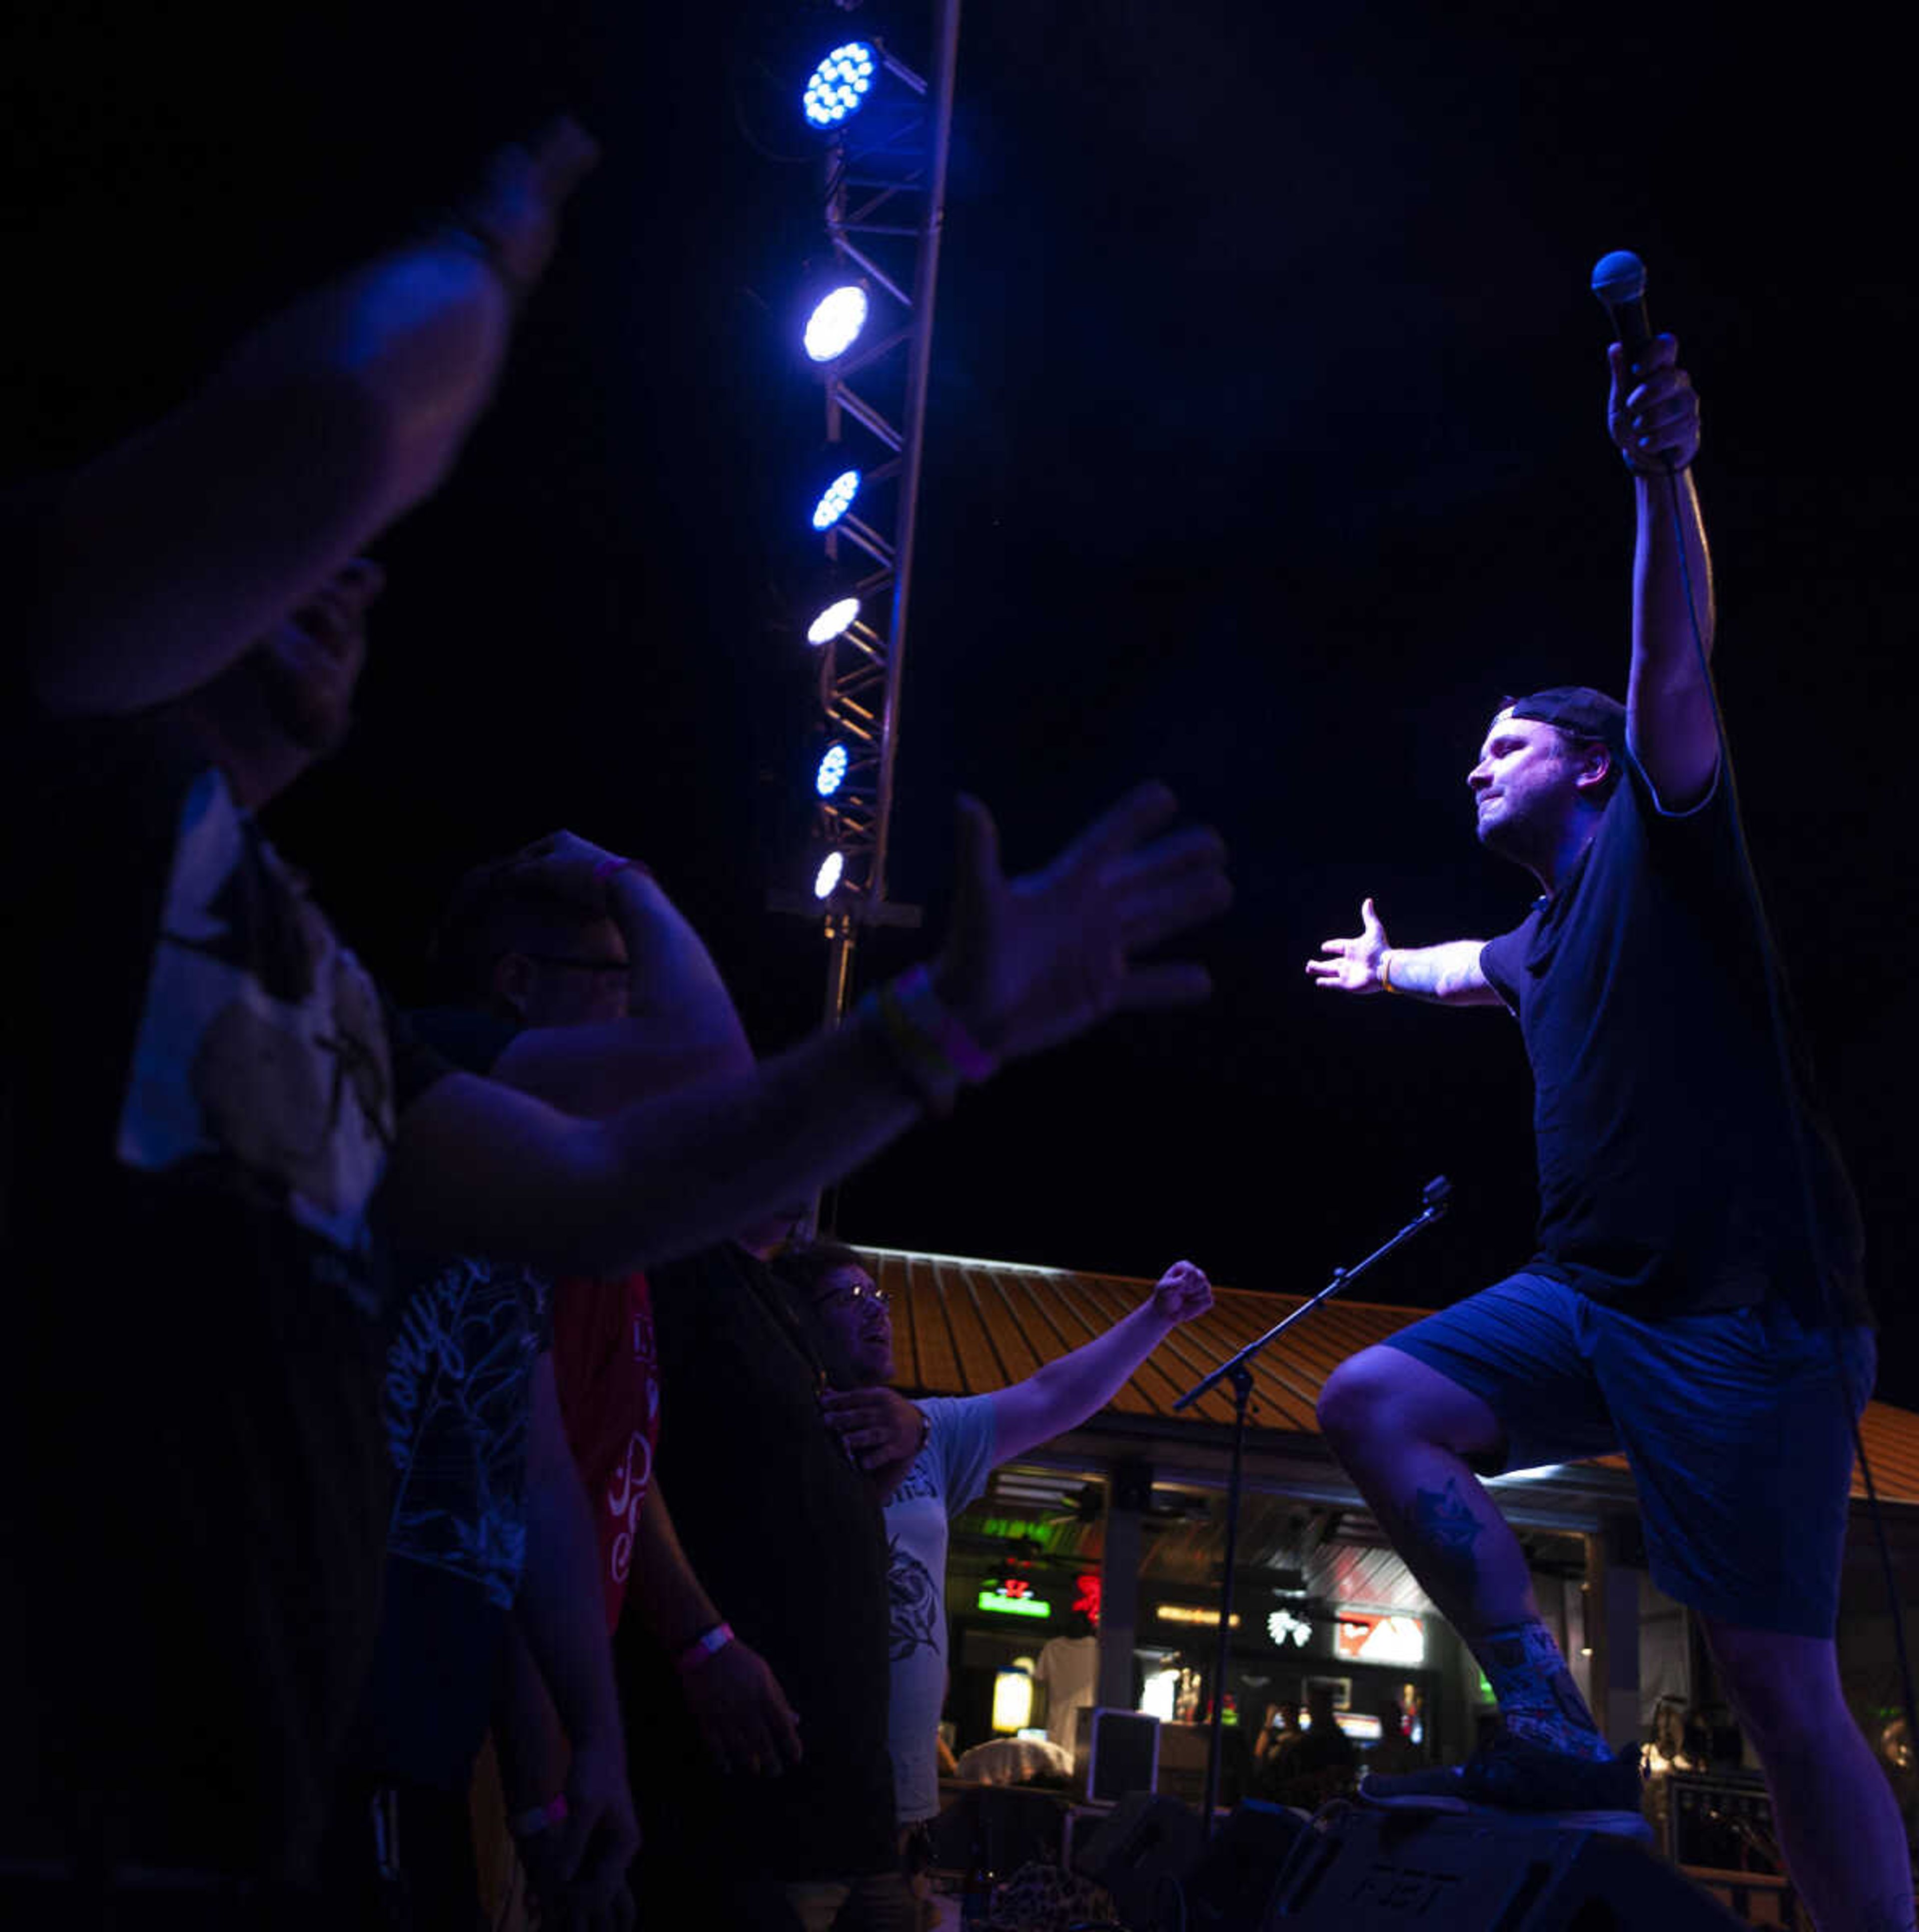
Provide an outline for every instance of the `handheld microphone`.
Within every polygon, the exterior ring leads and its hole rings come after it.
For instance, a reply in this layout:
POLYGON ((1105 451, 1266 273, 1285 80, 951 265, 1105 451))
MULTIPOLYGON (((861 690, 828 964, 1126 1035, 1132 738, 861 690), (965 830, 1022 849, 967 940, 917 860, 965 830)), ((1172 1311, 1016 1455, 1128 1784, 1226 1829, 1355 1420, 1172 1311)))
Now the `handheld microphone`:
POLYGON ((1606 254, 1595 266, 1591 277, 1592 292, 1608 312, 1629 364, 1651 339, 1652 333, 1645 300, 1646 271, 1641 258, 1627 250, 1606 254))
POLYGON ((1426 1216, 1435 1219, 1444 1214, 1450 1204, 1450 1198, 1453 1190, 1450 1180, 1443 1175, 1434 1178, 1422 1191, 1422 1202, 1426 1216))

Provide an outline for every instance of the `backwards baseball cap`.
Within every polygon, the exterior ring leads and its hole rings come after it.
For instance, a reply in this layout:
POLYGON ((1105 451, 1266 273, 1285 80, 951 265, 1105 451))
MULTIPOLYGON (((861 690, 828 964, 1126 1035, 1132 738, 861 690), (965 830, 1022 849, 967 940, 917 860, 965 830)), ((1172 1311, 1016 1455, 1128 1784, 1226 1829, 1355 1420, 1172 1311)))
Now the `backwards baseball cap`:
POLYGON ((1606 694, 1587 686, 1549 687, 1525 697, 1509 700, 1505 707, 1516 717, 1551 724, 1576 736, 1603 742, 1617 758, 1625 752, 1627 716, 1624 706, 1606 694))

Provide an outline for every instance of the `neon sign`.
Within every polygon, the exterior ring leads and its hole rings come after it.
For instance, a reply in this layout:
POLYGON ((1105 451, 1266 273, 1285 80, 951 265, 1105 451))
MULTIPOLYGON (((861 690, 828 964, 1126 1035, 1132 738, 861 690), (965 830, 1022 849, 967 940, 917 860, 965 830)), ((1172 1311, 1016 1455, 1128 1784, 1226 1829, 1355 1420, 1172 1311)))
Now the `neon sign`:
POLYGON ((1000 1588, 982 1588, 976 1597, 976 1608, 982 1611, 1021 1616, 1046 1618, 1052 1613, 1049 1603, 1027 1594, 1031 1586, 1019 1579, 1009 1579, 1000 1588))
POLYGON ((1416 1666, 1425 1663, 1424 1627, 1419 1618, 1403 1615, 1375 1615, 1342 1610, 1337 1612, 1335 1632, 1336 1654, 1342 1658, 1416 1666))
POLYGON ((1288 1642, 1303 1649, 1313 1634, 1311 1622, 1283 1607, 1270 1612, 1267 1621, 1268 1634, 1276 1645, 1282 1646, 1288 1642))

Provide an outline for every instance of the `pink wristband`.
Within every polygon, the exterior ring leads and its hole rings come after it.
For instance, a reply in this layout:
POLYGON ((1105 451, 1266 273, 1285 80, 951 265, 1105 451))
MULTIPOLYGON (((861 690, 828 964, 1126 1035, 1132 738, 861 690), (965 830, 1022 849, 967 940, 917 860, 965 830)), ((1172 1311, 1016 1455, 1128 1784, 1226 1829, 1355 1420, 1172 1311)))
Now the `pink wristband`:
POLYGON ((683 1677, 702 1666, 718 1652, 736 1640, 730 1625, 722 1621, 701 1634, 679 1652, 674 1660, 676 1671, 683 1677))
POLYGON ((997 1061, 976 1042, 959 1019, 940 1004, 933 990, 928 969, 922 964, 913 968, 895 982, 895 994, 902 1013, 926 1038, 965 1083, 979 1083, 989 1078, 997 1071, 997 1061))

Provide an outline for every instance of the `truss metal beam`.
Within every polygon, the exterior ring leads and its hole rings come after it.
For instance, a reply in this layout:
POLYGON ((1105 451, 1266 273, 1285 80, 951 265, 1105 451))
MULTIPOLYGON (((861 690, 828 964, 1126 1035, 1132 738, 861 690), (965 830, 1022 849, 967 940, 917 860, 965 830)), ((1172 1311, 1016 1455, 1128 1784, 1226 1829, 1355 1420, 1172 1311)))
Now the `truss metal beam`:
POLYGON ((846 124, 826 154, 823 215, 827 236, 840 262, 872 284, 880 334, 825 378, 825 410, 829 441, 845 443, 865 478, 856 507, 826 535, 826 554, 838 564, 850 547, 877 566, 862 583, 862 619, 820 648, 819 700, 829 734, 847 748, 847 772, 836 793, 817 803, 814 827, 820 844, 842 854, 841 884, 823 910, 829 951, 826 1010, 830 1024, 845 1012, 858 934, 865 925, 898 923, 917 915, 887 901, 886 868, 898 747, 900 697, 911 588, 941 230, 951 136, 961 0, 932 0, 931 64, 923 78, 889 47, 880 50, 889 85, 846 124))

